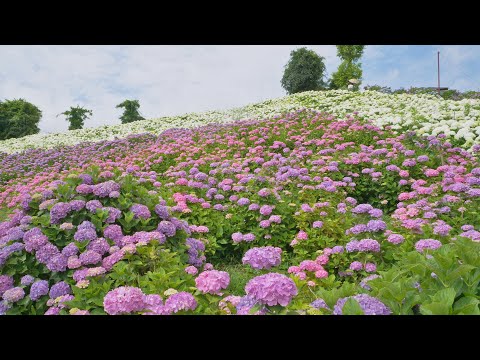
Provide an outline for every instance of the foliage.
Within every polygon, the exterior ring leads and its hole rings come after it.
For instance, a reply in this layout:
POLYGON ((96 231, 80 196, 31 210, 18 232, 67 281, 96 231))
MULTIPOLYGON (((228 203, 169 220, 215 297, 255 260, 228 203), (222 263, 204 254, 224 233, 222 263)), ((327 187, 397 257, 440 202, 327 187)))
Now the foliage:
POLYGON ((70 110, 68 110, 56 116, 62 115, 66 116, 66 120, 70 123, 69 128, 69 130, 73 130, 82 129, 84 125, 84 121, 88 118, 93 115, 92 111, 79 106, 75 106, 77 107, 70 107, 70 110))
POLYGON ((126 100, 116 106, 116 108, 123 108, 124 112, 120 118, 122 124, 130 123, 135 121, 142 120, 146 120, 139 114, 138 109, 140 105, 138 100, 126 100))
POLYGON ((288 94, 292 94, 307 91, 324 89, 326 87, 323 79, 325 70, 324 58, 315 53, 315 52, 304 47, 291 52, 289 61, 285 66, 284 74, 281 81, 282 87, 286 90, 288 94))
POLYGON ((38 133, 40 131, 38 125, 42 116, 42 112, 34 105, 23 99, 10 100, 0 101, 0 140, 12 138, 18 138, 38 133))

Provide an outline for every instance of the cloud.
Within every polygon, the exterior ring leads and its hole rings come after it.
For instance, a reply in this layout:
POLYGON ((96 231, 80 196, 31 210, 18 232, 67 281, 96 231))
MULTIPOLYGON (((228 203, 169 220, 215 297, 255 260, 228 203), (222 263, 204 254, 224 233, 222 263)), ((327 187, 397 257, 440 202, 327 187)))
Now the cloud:
MULTIPOLYGON (((119 123, 120 110, 114 107, 127 98, 140 100, 142 114, 147 118, 234 107, 286 95, 279 82, 291 51, 302 46, 296 45, 209 46, 0 46, 0 99, 24 98, 38 106, 44 112, 40 127, 42 132, 55 132, 67 130, 68 125, 62 116, 55 117, 72 106, 79 105, 93 110, 93 115, 84 125, 90 127, 119 123)), ((409 46, 367 46, 363 60, 365 84, 377 83, 393 87, 408 86, 417 82, 429 86, 436 78, 435 58, 432 66, 431 54, 435 55, 436 48, 409 46)), ((445 59, 445 82, 457 86, 478 86, 479 74, 477 60, 480 54, 478 46, 466 47, 445 46, 440 48, 445 59)), ((334 45, 306 46, 325 57, 328 76, 335 72, 339 62, 334 45)))

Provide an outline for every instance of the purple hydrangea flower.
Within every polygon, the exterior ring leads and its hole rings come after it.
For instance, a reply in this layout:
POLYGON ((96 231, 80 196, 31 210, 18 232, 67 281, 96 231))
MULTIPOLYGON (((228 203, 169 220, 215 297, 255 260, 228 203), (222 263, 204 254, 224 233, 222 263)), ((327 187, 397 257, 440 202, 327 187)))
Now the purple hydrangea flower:
POLYGON ((110 180, 105 182, 104 182, 93 186, 93 194, 99 197, 108 197, 110 193, 116 191, 120 191, 120 185, 114 181, 110 180))
POLYGON ((134 217, 137 218, 147 219, 151 217, 151 213, 147 206, 140 204, 135 204, 131 206, 130 211, 134 213, 134 217))
POLYGON ((393 244, 397 245, 403 242, 404 242, 404 237, 402 235, 398 234, 392 234, 388 236, 387 241, 393 244))
POLYGON ((54 224, 58 223, 61 219, 65 218, 72 209, 70 203, 58 202, 51 208, 50 213, 51 223, 54 224))
POLYGON ((95 213, 97 209, 99 209, 103 208, 103 207, 102 203, 98 200, 90 200, 92 201, 88 201, 85 206, 88 211, 94 213, 95 213))
POLYGON ((370 291, 371 289, 371 287, 367 284, 369 281, 380 277, 378 274, 374 274, 366 277, 360 282, 360 286, 365 289, 370 291))
POLYGON ((176 232, 176 228, 174 224, 172 222, 164 220, 162 220, 159 224, 157 228, 158 231, 162 233, 168 237, 172 237, 175 236, 176 232))
POLYGON ((49 295, 51 299, 56 299, 56 298, 61 296, 70 294, 71 290, 70 285, 68 285, 64 280, 53 285, 50 290, 49 295))
POLYGON ((343 253, 344 251, 344 247, 342 246, 334 246, 332 249, 331 253, 334 254, 339 253, 343 253))
POLYGON ((145 297, 141 289, 134 287, 126 286, 122 286, 110 291, 105 295, 104 300, 104 309, 107 314, 111 315, 126 314, 135 312, 143 310, 149 305, 145 303, 145 297))
POLYGON ((44 245, 39 249, 38 249, 35 255, 37 261, 43 264, 47 264, 50 259, 56 255, 60 254, 60 252, 58 248, 54 245, 50 243, 48 243, 44 245))
POLYGON ((280 265, 281 261, 281 257, 282 249, 278 247, 267 246, 265 247, 258 247, 250 249, 247 251, 242 259, 242 264, 249 264, 252 268, 257 269, 269 269, 275 266, 280 265))
POLYGON ((179 292, 172 295, 166 300, 165 305, 169 310, 175 313, 179 311, 186 310, 195 310, 197 306, 197 302, 192 294, 185 292, 179 292))
POLYGON ((9 303, 14 303, 24 298, 25 294, 24 290, 20 287, 15 287, 7 290, 3 293, 3 299, 9 303))
POLYGON ((53 272, 62 272, 66 271, 67 267, 67 260, 68 258, 64 255, 60 253, 50 258, 46 265, 49 270, 53 272))
MULTIPOLYGON (((362 309, 365 315, 389 315, 392 313, 390 309, 378 299, 369 295, 365 294, 359 294, 351 297, 356 300, 362 309)), ((342 315, 342 309, 349 297, 348 297, 338 299, 338 300, 334 307, 333 315, 342 315)))
POLYGON ((320 298, 315 300, 311 303, 310 302, 310 306, 316 309, 322 309, 320 308, 326 309, 330 309, 326 303, 323 299, 320 298))
POLYGON ((29 297, 30 296, 31 301, 36 301, 41 297, 48 294, 49 292, 49 286, 47 281, 45 280, 39 280, 35 282, 31 285, 29 297))
POLYGON ((161 219, 166 220, 170 217, 169 212, 167 206, 161 205, 156 205, 155 208, 155 212, 161 219))
POLYGON ((387 226, 385 222, 381 220, 371 220, 367 223, 367 227, 368 231, 373 232, 383 231, 386 230, 387 226))
POLYGON ((270 216, 273 210, 273 206, 265 205, 263 205, 260 209, 260 214, 264 216, 270 216))
POLYGON ((0 275, 0 297, 2 296, 5 291, 11 288, 13 288, 14 283, 14 279, 10 276, 6 275, 0 275))
POLYGON ((35 278, 33 276, 29 275, 26 275, 21 278, 21 285, 27 286, 32 284, 34 282, 35 278))
POLYGON ((424 252, 425 248, 426 249, 434 250, 439 248, 443 245, 440 241, 432 239, 423 239, 418 241, 415 245, 415 249, 419 252, 424 252))
POLYGON ((358 261, 355 261, 351 263, 349 267, 350 270, 359 271, 363 269, 363 265, 362 263, 358 261))
POLYGON ((208 270, 209 271, 204 271, 198 275, 199 276, 195 279, 196 287, 203 293, 207 293, 217 295, 221 295, 221 291, 227 288, 230 282, 230 277, 228 273, 224 271, 208 270))
MULTIPOLYGON (((236 306, 237 314, 238 315, 249 315, 252 308, 256 305, 260 305, 256 299, 252 296, 248 295, 241 298, 236 306)), ((253 314, 251 314, 252 315, 264 315, 267 311, 266 307, 262 304, 259 310, 253 314)))
POLYGON ((287 276, 277 273, 269 273, 264 275, 258 276, 250 280, 247 284, 245 288, 247 295, 251 295, 257 302, 271 306, 278 305, 287 306, 295 295, 296 296, 298 292, 294 282, 287 276))
POLYGON ((67 257, 69 257, 77 254, 79 250, 77 246, 76 246, 74 242, 70 243, 66 246, 63 248, 61 253, 67 257))
POLYGON ((102 255, 96 252, 91 250, 88 250, 79 255, 79 260, 81 261, 82 265, 93 265, 98 263, 103 260, 102 259, 102 255))

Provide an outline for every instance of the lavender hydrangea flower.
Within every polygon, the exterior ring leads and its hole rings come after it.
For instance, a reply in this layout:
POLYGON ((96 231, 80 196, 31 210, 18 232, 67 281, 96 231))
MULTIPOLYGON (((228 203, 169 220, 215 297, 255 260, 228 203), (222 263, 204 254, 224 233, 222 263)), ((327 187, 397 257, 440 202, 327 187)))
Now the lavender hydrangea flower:
POLYGON ((61 253, 67 257, 69 257, 77 254, 79 251, 78 247, 77 247, 74 242, 70 243, 62 249, 61 253))
POLYGON ((155 212, 160 218, 164 220, 168 220, 170 216, 169 213, 167 206, 160 205, 156 205, 155 208, 155 212))
POLYGON ((187 292, 178 292, 170 296, 165 302, 165 306, 171 311, 175 313, 184 310, 195 310, 198 304, 193 295, 187 292))
POLYGON ((48 243, 44 245, 36 252, 35 256, 38 262, 39 262, 43 264, 47 264, 50 259, 56 255, 60 254, 60 252, 58 248, 54 245, 50 243, 48 243))
MULTIPOLYGON (((390 309, 378 299, 369 295, 365 294, 359 294, 351 297, 356 300, 362 309, 365 315, 389 315, 392 313, 390 309)), ((343 306, 344 306, 349 297, 348 297, 338 299, 338 300, 334 307, 333 315, 342 315, 343 306)))
POLYGON ((82 265, 93 265, 98 263, 103 260, 102 259, 102 255, 96 252, 91 250, 88 250, 79 255, 79 260, 81 261, 82 265))
POLYGON ((243 241, 247 242, 251 242, 255 240, 255 235, 250 233, 246 234, 244 234, 243 237, 243 241))
POLYGON ((362 263, 358 261, 355 261, 351 263, 349 267, 350 270, 359 271, 363 269, 363 265, 362 263))
POLYGON ((380 245, 377 240, 371 239, 363 239, 358 242, 357 251, 364 252, 379 252, 380 250, 380 245))
POLYGON ((249 264, 252 268, 257 269, 269 269, 275 266, 280 265, 281 261, 281 257, 282 249, 278 247, 267 246, 265 247, 256 247, 248 250, 245 254, 242 259, 242 264, 249 264))
POLYGON ((134 218, 136 218, 147 219, 151 217, 151 213, 147 206, 140 204, 135 204, 131 206, 130 211, 134 213, 134 218))
POLYGON ((439 248, 443 245, 440 241, 432 239, 423 239, 418 241, 415 245, 415 249, 419 252, 423 252, 427 249, 434 250, 439 248))
POLYGON ((320 298, 319 298, 310 303, 310 306, 318 310, 319 309, 323 308, 324 309, 330 309, 324 300, 320 298))
POLYGON ((7 290, 3 293, 3 299, 9 303, 14 303, 24 298, 25 294, 24 290, 20 287, 15 287, 7 290))
POLYGON ((122 214, 121 210, 118 209, 113 207, 105 207, 101 210, 108 211, 108 216, 105 220, 106 223, 113 223, 118 219, 120 218, 122 214))
POLYGON ((51 223, 54 224, 58 223, 61 219, 65 218, 72 209, 70 203, 58 202, 51 208, 50 213, 51 223))
POLYGON ((105 182, 104 182, 93 186, 93 194, 99 197, 108 197, 110 193, 116 191, 120 191, 120 185, 114 181, 110 180, 105 182))
POLYGON ((60 296, 65 295, 71 294, 71 290, 70 285, 68 285, 64 280, 53 285, 50 290, 49 295, 51 299, 55 299, 60 296))
POLYGON ((373 232, 383 231, 386 230, 387 226, 385 222, 381 220, 371 220, 367 223, 367 227, 368 231, 373 232))
POLYGON ((69 203, 71 207, 72 212, 73 211, 79 211, 83 209, 85 207, 86 203, 85 201, 81 200, 73 200, 69 203))
POLYGON ((0 297, 2 296, 5 291, 11 288, 13 288, 14 282, 14 281, 13 277, 6 275, 0 275, 0 297))
POLYGON ((367 213, 375 208, 369 204, 360 204, 351 210, 353 212, 351 213, 360 214, 367 213))
POLYGON ((105 295, 103 303, 105 312, 110 315, 126 314, 144 310, 148 304, 145 303, 145 297, 143 293, 139 288, 127 286, 122 286, 110 291, 105 295))
POLYGON ((344 251, 344 247, 342 246, 334 246, 332 249, 331 253, 334 254, 339 253, 343 253, 344 251))
POLYGON ((387 239, 387 241, 393 244, 397 245, 404 242, 404 237, 402 235, 398 234, 390 234, 387 239))
POLYGON ((102 203, 98 200, 90 200, 92 201, 88 201, 85 206, 88 211, 94 213, 95 213, 97 209, 99 209, 103 208, 103 207, 102 203))
POLYGON ((103 233, 106 239, 107 238, 113 240, 117 246, 122 246, 122 239, 124 236, 122 232, 122 228, 118 225, 113 224, 115 225, 109 225, 104 229, 103 233))
POLYGON ((242 297, 236 305, 237 315, 263 315, 265 314, 267 310, 265 306, 263 304, 259 304, 258 301, 252 296, 249 295, 242 297), (252 314, 250 314, 250 310, 256 305, 261 305, 259 310, 256 312, 252 314))
POLYGON ((230 277, 228 273, 224 271, 208 270, 209 271, 204 271, 198 275, 199 276, 195 279, 196 287, 203 293, 207 293, 217 295, 221 295, 221 291, 227 288, 230 282, 230 277))
POLYGON ((247 295, 251 295, 257 302, 271 306, 278 305, 286 306, 289 304, 293 297, 297 295, 298 291, 293 281, 285 275, 277 273, 269 273, 264 275, 258 276, 250 280, 247 284, 245 288, 247 295))
POLYGON ((55 255, 49 259, 46 265, 49 270, 53 272, 62 272, 66 271, 67 267, 67 260, 68 258, 64 255, 60 253, 56 255, 55 255))
POLYGON ((91 222, 87 221, 83 221, 77 228, 77 230, 75 234, 74 235, 74 240, 79 242, 92 241, 96 239, 97 238, 97 234, 95 228, 95 227, 91 222))
POLYGON ((164 220, 162 220, 159 224, 157 228, 158 231, 162 233, 168 237, 172 237, 175 236, 176 232, 176 228, 174 224, 172 222, 164 220))
POLYGON ((31 285, 29 297, 30 296, 31 301, 36 301, 41 297, 48 294, 49 292, 49 286, 47 281, 45 280, 39 280, 35 282, 31 285))
POLYGON ((21 278, 21 285, 25 286, 29 286, 30 285, 34 282, 35 278, 33 276, 29 275, 26 275, 21 278))
POLYGON ((110 246, 107 241, 103 238, 99 238, 95 240, 90 242, 87 246, 87 250, 90 250, 95 252, 101 255, 101 256, 108 252, 110 248, 110 246))

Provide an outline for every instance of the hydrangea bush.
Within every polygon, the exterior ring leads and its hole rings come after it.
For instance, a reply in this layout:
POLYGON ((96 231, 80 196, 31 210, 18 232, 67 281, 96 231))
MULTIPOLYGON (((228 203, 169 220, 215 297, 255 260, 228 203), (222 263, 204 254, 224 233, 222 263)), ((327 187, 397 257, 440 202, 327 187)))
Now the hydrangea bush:
POLYGON ((159 136, 138 135, 122 140, 87 143, 50 150, 36 150, 2 157, 0 203, 10 214, 0 225, 0 312, 8 314, 88 315, 265 314, 479 314, 479 248, 480 168, 477 154, 452 145, 443 134, 423 136, 413 132, 399 133, 355 115, 339 118, 312 110, 302 109, 263 120, 247 120, 192 129, 170 129, 159 136), (6 165, 15 163, 15 171, 6 165))

